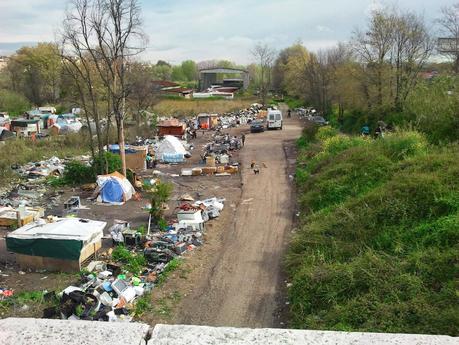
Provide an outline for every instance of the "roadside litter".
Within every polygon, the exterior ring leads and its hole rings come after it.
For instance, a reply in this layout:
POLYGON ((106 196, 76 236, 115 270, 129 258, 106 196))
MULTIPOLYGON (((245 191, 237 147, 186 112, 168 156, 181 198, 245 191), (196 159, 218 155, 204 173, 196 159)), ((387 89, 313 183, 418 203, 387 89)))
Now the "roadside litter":
MULTIPOLYGON (((146 234, 131 228, 128 222, 117 219, 109 230, 115 247, 107 252, 99 254, 97 260, 91 261, 83 270, 80 279, 74 284, 69 286, 59 293, 53 292, 46 292, 43 299, 56 301, 53 306, 43 310, 43 318, 58 318, 72 320, 87 320, 117 322, 130 322, 136 314, 136 305, 140 297, 153 290, 156 285, 161 283, 163 275, 170 265, 176 265, 176 261, 184 254, 202 245, 204 241, 203 236, 205 232, 204 224, 210 220, 218 217, 224 208, 225 199, 215 197, 202 200, 194 201, 190 195, 185 194, 179 197, 183 201, 176 211, 176 219, 169 223, 164 230, 146 234)), ((0 290, 0 300, 12 294, 13 290, 0 290)), ((14 243, 20 240, 17 235, 14 243)), ((78 200, 74 200, 75 206, 78 200)))

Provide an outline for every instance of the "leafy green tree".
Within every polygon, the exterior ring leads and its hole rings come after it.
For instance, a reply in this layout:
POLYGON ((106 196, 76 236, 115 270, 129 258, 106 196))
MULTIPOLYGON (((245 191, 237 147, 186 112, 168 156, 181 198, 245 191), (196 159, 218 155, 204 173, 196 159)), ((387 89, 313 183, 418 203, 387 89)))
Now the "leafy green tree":
POLYGON ((168 64, 162 61, 159 61, 156 65, 152 67, 152 71, 151 71, 154 78, 153 79, 166 81, 167 80, 171 80, 172 74, 172 67, 168 64))
POLYGON ((181 66, 182 72, 184 75, 186 79, 184 80, 189 81, 193 81, 197 80, 198 74, 197 66, 195 62, 191 60, 187 60, 182 62, 181 66))
POLYGON ((183 71, 182 66, 173 66, 172 69, 171 79, 174 81, 186 81, 187 79, 185 74, 183 71))
POLYGON ((19 115, 30 109, 30 103, 25 97, 20 94, 13 91, 5 90, 0 90, 0 111, 7 111, 10 115, 14 116, 19 115))
POLYGON ((39 106, 48 103, 54 103, 59 99, 60 89, 60 82, 62 70, 62 63, 57 45, 50 43, 40 43, 33 47, 23 47, 16 52, 9 60, 7 68, 10 76, 11 83, 11 87, 14 91, 22 93, 26 97, 34 104, 39 106))

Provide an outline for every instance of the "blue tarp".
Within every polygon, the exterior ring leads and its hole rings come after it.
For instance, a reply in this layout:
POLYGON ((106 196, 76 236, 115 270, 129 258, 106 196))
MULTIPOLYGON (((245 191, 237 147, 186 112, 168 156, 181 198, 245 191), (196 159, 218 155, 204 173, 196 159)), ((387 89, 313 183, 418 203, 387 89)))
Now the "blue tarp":
POLYGON ((184 162, 185 159, 184 154, 180 153, 164 153, 161 158, 162 158, 162 161, 166 163, 180 163, 184 162))
MULTIPOLYGON (((119 154, 120 152, 120 148, 118 144, 111 144, 113 145, 109 145, 109 152, 116 154, 119 154)), ((128 154, 132 153, 136 153, 139 152, 134 149, 131 149, 127 144, 125 147, 125 153, 128 154)))
POLYGON ((123 196, 124 194, 122 186, 120 185, 118 181, 112 178, 106 181, 101 189, 101 190, 100 194, 103 202, 110 203, 116 203, 123 202, 123 196))

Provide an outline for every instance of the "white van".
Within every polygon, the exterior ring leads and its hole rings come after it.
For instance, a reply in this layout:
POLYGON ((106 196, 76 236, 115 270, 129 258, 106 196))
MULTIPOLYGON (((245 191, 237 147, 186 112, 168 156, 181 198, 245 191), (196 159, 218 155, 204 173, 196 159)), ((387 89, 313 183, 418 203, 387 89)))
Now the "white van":
POLYGON ((283 119, 281 110, 277 110, 269 109, 267 115, 267 129, 275 129, 279 128, 282 129, 282 121, 283 119))

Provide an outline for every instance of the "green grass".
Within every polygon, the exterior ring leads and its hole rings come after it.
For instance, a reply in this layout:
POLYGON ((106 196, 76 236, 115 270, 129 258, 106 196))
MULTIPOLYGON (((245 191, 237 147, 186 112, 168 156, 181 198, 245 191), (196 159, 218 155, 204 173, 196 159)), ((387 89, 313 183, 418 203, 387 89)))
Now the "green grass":
POLYGON ((171 318, 173 314, 173 310, 178 303, 179 303, 182 298, 182 295, 177 291, 173 291, 165 297, 162 298, 158 300, 157 305, 153 308, 153 312, 157 315, 166 319, 170 319, 171 318))
POLYGON ((459 226, 459 146, 440 147, 428 146, 425 138, 417 132, 398 132, 383 139, 371 140, 332 134, 329 129, 322 129, 314 136, 304 137, 300 143, 299 163, 296 179, 299 191, 299 199, 302 216, 286 260, 287 267, 292 283, 289 293, 293 328, 362 331, 442 334, 459 335, 458 299, 456 280, 458 272, 459 226))
POLYGON ((171 274, 171 273, 175 271, 180 267, 182 263, 182 259, 178 258, 173 258, 167 265, 164 270, 159 276, 156 285, 158 286, 162 286, 171 274))

